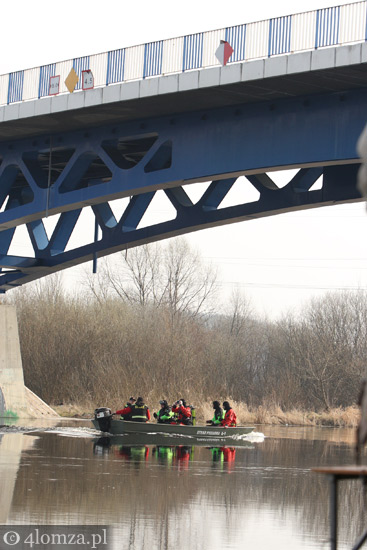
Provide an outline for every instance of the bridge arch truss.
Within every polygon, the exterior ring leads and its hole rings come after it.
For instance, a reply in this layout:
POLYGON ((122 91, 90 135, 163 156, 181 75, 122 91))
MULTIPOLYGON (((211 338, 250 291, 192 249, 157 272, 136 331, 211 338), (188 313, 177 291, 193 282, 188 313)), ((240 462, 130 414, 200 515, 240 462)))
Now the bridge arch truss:
POLYGON ((356 141, 363 129, 367 101, 364 89, 239 105, 125 122, 60 133, 0 142, 0 293, 57 271, 138 245, 210 227, 318 206, 361 200, 356 187, 356 178, 359 162, 356 151, 356 141), (141 222, 158 191, 164 192, 175 212, 173 219, 143 226, 141 222), (258 200, 227 207, 221 205, 237 180, 244 175, 258 193, 258 200), (94 220, 89 243, 69 248, 69 243, 82 212, 86 207, 91 207, 94 220), (27 228, 33 252, 30 256, 11 254, 15 231, 20 225, 27 228), (297 172, 284 187, 277 186, 271 172, 296 167, 297 172), (210 183, 198 202, 191 201, 186 185, 205 181, 210 183), (125 199, 125 210, 117 217, 111 205, 116 199, 125 199), (56 215, 58 219, 51 233, 46 231, 45 218, 56 215), (322 176, 322 189, 314 189, 314 184, 322 176))

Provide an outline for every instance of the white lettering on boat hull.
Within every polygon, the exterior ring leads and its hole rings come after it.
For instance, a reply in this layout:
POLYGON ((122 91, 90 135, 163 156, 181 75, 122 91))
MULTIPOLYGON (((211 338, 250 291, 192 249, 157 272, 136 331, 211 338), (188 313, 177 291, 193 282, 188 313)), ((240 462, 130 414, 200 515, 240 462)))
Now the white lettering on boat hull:
POLYGON ((214 431, 202 430, 198 430, 197 433, 197 435, 202 435, 202 436, 206 435, 211 436, 226 436, 228 432, 224 431, 214 431))

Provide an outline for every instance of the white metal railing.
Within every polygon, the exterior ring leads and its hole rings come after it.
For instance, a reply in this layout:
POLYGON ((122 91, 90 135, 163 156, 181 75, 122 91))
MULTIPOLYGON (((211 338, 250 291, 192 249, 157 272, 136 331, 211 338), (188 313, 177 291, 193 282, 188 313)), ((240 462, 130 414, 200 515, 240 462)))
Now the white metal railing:
POLYGON ((0 105, 4 105, 53 95, 50 89, 50 78, 60 76, 58 93, 69 92, 64 81, 73 67, 80 79, 75 90, 81 89, 82 70, 90 70, 94 78, 94 87, 108 86, 115 83, 206 68, 221 65, 214 55, 221 39, 229 42, 234 51, 228 63, 234 63, 332 46, 367 41, 367 0, 364 1, 246 24, 131 47, 64 61, 0 76, 0 105))

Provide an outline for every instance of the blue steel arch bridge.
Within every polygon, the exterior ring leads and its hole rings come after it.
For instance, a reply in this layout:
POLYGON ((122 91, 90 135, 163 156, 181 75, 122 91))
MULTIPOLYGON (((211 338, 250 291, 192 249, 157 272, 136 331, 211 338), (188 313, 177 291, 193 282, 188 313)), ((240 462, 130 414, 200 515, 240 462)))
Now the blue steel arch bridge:
POLYGON ((367 104, 367 1, 288 16, 95 55, 0 76, 0 293, 54 272, 128 248, 210 227, 308 208, 362 200, 355 186, 360 161, 356 152, 356 142, 366 122, 367 104), (141 221, 158 192, 164 192, 175 212, 172 219, 142 226, 141 221), (256 189, 259 199, 226 207, 221 204, 242 175, 256 189), (84 208, 92 208, 94 230, 88 243, 70 248, 69 244, 84 208), (26 226, 33 252, 30 256, 12 254, 12 245, 16 228, 26 226), (234 51, 225 67, 214 56, 222 41, 228 42, 234 51), (271 173, 292 168, 297 170, 284 187, 277 186, 271 173), (209 182, 200 199, 193 203, 186 187, 201 182, 209 182), (63 84, 71 72, 78 77, 72 94, 63 84), (113 201, 125 199, 124 211, 118 217, 114 212, 113 201), (51 231, 46 231, 45 219, 52 216, 58 218, 51 231), (314 188, 321 177, 323 186, 314 188))

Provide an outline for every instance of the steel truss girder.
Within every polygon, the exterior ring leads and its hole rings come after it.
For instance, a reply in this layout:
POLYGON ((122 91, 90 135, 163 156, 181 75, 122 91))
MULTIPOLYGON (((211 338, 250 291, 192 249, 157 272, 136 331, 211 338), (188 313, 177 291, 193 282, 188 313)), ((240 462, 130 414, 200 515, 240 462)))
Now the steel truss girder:
POLYGON ((0 143, 0 292, 68 267, 131 247, 208 227, 318 206, 360 200, 355 184, 358 162, 355 144, 363 128, 367 103, 365 90, 359 90, 239 106, 91 128, 86 130, 0 143), (68 251, 67 246, 82 210, 90 205, 101 233, 101 239, 68 251), (176 219, 140 228, 139 224, 158 190, 163 190, 176 211, 176 219), (259 193, 259 201, 223 208, 219 206, 240 175, 245 175, 259 193), (33 257, 15 256, 9 253, 16 226, 26 224, 34 253, 33 257), (269 174, 272 170, 299 167, 299 171, 285 187, 279 189, 269 174), (193 204, 183 186, 199 181, 212 181, 198 203, 193 204), (112 200, 127 197, 130 202, 118 220, 109 205, 112 200), (47 235, 43 218, 56 214, 60 216, 51 236, 47 235), (322 190, 312 190, 312 186, 320 176, 324 176, 322 190))

